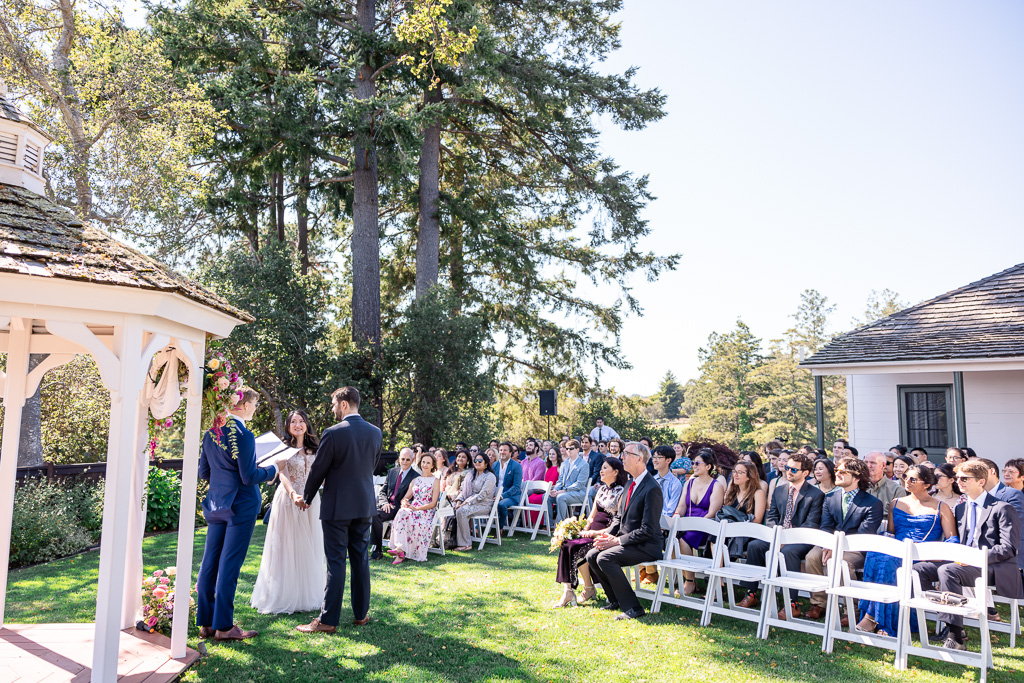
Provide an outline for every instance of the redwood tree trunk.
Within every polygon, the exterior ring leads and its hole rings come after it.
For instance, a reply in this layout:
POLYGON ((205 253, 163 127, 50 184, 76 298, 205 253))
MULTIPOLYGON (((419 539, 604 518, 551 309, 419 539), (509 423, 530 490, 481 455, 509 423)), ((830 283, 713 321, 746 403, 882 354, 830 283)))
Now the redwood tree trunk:
POLYGON ((299 180, 296 197, 296 213, 298 240, 298 249, 301 261, 301 275, 307 275, 310 263, 308 237, 308 217, 309 177, 308 173, 309 161, 307 157, 302 163, 304 172, 299 180))
MULTIPOLYGON (((440 235, 438 209, 439 192, 440 138, 440 120, 436 119, 424 131, 419 164, 419 230, 417 235, 415 293, 417 299, 423 298, 438 281, 440 235)), ((424 95, 425 104, 435 104, 443 101, 440 88, 427 91, 424 95)))

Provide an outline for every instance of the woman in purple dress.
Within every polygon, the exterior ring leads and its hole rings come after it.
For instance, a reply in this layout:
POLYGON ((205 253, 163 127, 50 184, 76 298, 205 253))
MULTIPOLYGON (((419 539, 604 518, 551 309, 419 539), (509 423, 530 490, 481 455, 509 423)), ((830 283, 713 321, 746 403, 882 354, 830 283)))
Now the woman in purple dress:
POLYGON ((559 550, 556 581, 563 584, 565 590, 561 599, 552 605, 553 608, 577 605, 577 597, 574 591, 581 579, 585 588, 579 597, 579 602, 586 602, 597 594, 585 559, 594 542, 594 538, 611 525, 613 519, 618 513, 619 501, 628 477, 620 459, 609 455, 605 459, 600 471, 601 483, 598 487, 593 508, 581 538, 564 541, 559 550))
MULTIPOLYGON (((725 488, 716 477, 716 459, 713 451, 709 449, 701 449, 693 460, 693 475, 686 484, 674 515, 684 517, 703 517, 714 519, 723 505, 725 488)), ((705 542, 706 534, 696 531, 687 531, 679 534, 679 543, 681 554, 690 555, 705 542)), ((690 595, 695 591, 694 574, 690 572, 683 572, 685 581, 682 590, 684 595, 690 595)))

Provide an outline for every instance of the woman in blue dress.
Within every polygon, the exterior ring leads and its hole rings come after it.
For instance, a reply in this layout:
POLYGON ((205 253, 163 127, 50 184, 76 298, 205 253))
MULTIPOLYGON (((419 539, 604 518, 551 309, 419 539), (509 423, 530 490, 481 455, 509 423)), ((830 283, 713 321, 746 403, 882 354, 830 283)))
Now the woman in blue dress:
MULTIPOLYGON (((933 469, 916 465, 909 468, 905 474, 907 496, 895 500, 888 521, 888 532, 901 541, 909 539, 915 542, 928 542, 944 540, 958 542, 955 518, 953 512, 948 505, 935 499, 928 493, 936 481, 933 469)), ((865 600, 860 600, 859 605, 861 619, 857 626, 858 630, 893 636, 897 634, 899 605, 865 600)), ((890 585, 896 584, 896 572, 902 563, 902 559, 880 553, 870 552, 866 555, 862 579, 871 582, 890 585)), ((911 626, 916 632, 916 615, 912 614, 911 626)))

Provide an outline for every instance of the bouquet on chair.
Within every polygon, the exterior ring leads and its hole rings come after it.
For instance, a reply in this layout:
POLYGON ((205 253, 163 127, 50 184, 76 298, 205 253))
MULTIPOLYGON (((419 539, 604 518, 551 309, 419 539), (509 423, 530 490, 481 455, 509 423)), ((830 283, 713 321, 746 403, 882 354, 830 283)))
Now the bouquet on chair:
POLYGON ((570 540, 577 539, 582 537, 582 533, 588 522, 587 518, 582 515, 578 517, 569 517, 565 519, 557 525, 551 539, 549 548, 549 552, 556 552, 566 540, 570 540))

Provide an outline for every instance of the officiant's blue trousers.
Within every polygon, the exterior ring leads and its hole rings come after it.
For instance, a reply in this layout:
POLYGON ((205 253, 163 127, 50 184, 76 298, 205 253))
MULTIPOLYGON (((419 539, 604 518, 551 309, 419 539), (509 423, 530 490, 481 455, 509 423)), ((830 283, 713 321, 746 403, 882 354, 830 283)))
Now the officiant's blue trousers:
POLYGON ((256 517, 233 518, 230 522, 213 522, 208 524, 206 542, 197 582, 197 625, 210 627, 223 631, 231 629, 234 624, 233 613, 235 596, 239 573, 246 556, 256 522, 256 517))

